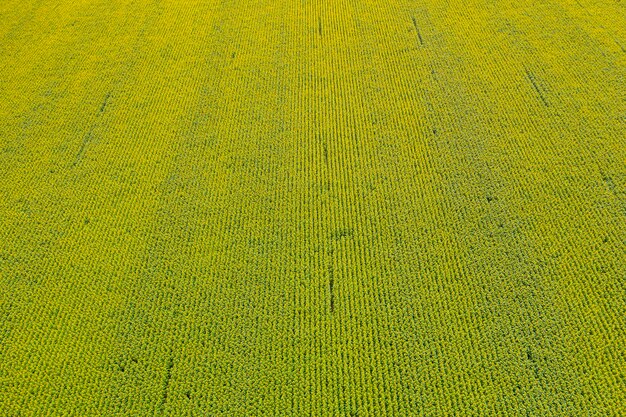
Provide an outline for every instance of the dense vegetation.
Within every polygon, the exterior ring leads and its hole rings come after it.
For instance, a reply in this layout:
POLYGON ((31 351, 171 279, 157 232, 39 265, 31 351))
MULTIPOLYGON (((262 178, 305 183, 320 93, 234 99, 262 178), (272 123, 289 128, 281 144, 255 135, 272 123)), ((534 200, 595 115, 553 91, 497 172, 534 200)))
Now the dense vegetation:
POLYGON ((336 0, 331 2, 272 0, 1 0, 0 5, 0 416, 625 416, 626 412, 626 3, 613 0, 486 1, 336 0))

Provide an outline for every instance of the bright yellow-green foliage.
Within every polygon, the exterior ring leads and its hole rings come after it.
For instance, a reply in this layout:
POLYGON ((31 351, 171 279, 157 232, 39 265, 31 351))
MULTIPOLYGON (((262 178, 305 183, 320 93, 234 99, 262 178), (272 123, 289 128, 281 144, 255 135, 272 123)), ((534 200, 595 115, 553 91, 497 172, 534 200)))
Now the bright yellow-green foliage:
POLYGON ((617 0, 423 0, 257 0, 1 0, 0 13, 0 416, 626 416, 626 2, 617 0))

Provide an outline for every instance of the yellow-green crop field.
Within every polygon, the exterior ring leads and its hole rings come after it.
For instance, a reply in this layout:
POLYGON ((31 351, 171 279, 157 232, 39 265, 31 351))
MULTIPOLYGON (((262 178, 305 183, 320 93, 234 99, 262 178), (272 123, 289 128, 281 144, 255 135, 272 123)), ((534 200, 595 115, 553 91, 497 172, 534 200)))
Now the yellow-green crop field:
POLYGON ((620 0, 0 0, 0 417, 37 416, 523 416, 626 416, 626 1, 620 0))

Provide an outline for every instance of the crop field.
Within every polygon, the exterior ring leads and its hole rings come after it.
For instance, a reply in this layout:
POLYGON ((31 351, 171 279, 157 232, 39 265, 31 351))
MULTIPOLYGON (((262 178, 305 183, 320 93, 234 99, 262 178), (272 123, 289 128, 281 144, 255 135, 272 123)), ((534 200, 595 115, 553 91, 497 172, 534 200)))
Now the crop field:
POLYGON ((249 0, 0 0, 0 417, 37 416, 564 416, 626 416, 626 2, 618 0, 249 0))

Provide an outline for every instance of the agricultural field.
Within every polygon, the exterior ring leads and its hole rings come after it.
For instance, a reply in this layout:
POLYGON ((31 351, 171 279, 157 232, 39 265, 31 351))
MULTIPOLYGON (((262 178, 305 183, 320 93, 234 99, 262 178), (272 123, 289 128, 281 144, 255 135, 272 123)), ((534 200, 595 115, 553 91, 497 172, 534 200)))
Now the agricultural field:
POLYGON ((330 0, 1 0, 0 5, 0 417, 43 416, 626 416, 626 2, 618 0, 330 0))

